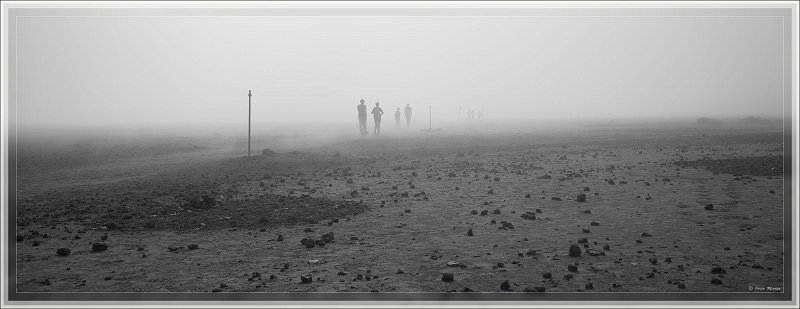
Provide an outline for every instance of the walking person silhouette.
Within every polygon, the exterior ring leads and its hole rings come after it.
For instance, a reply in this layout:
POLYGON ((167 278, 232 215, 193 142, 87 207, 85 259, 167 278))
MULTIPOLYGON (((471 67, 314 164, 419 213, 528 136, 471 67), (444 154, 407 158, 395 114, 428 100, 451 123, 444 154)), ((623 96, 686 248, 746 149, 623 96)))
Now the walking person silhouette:
POLYGON ((398 107, 395 113, 396 126, 398 129, 401 125, 401 112, 399 107, 398 107))
POLYGON ((380 107, 379 102, 376 102, 374 107, 371 113, 373 114, 375 126, 374 130, 374 134, 379 135, 380 135, 380 129, 381 117, 384 113, 382 109, 380 107))
POLYGON ((362 136, 368 134, 367 123, 367 111, 364 99, 360 99, 360 103, 357 107, 359 122, 360 132, 362 136))
POLYGON ((406 119, 407 121, 407 127, 410 128, 410 121, 412 114, 412 109, 409 104, 407 104, 404 110, 406 119))

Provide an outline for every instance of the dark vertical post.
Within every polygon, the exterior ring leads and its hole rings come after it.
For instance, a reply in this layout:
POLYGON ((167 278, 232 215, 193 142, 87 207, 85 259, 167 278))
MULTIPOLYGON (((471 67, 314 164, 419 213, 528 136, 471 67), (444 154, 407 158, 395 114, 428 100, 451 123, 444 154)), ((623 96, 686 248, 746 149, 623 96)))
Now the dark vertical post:
POLYGON ((251 99, 252 95, 251 90, 248 90, 248 157, 250 157, 251 149, 251 99))

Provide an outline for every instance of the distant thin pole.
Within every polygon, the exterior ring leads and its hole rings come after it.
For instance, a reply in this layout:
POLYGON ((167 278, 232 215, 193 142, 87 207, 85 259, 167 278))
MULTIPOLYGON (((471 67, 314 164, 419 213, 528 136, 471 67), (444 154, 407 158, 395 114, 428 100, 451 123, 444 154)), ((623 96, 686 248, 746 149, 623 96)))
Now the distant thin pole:
POLYGON ((459 121, 460 121, 461 109, 461 105, 459 105, 458 120, 459 121))
POLYGON ((251 90, 248 90, 248 157, 250 157, 251 149, 251 99, 252 95, 251 90))
POLYGON ((431 105, 429 105, 429 130, 432 130, 432 118, 431 109, 431 105))

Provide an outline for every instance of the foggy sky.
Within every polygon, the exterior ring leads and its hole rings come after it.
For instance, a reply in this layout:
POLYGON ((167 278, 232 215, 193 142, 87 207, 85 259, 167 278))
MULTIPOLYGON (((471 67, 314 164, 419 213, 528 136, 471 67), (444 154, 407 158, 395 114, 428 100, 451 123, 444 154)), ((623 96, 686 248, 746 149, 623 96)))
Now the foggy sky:
POLYGON ((485 108, 487 119, 630 117, 696 117, 782 116, 782 19, 773 17, 571 17, 310 17, 23 17, 18 19, 18 122, 19 126, 108 124, 142 126, 171 123, 202 124, 232 124, 247 121, 247 89, 253 89, 253 119, 256 127, 263 123, 322 121, 356 121, 356 103, 363 97, 371 108, 378 100, 386 113, 384 120, 389 123, 396 108, 411 104, 417 114, 416 121, 427 122, 427 105, 432 105, 436 119, 455 120, 461 105, 463 120, 467 110, 485 108))

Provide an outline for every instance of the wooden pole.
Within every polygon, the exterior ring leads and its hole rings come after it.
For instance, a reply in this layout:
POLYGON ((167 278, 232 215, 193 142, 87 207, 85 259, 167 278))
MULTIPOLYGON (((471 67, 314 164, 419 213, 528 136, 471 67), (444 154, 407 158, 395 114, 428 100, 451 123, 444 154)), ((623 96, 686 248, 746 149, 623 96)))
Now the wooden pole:
POLYGON ((248 157, 250 157, 251 151, 251 99, 252 95, 251 90, 248 90, 248 157))

